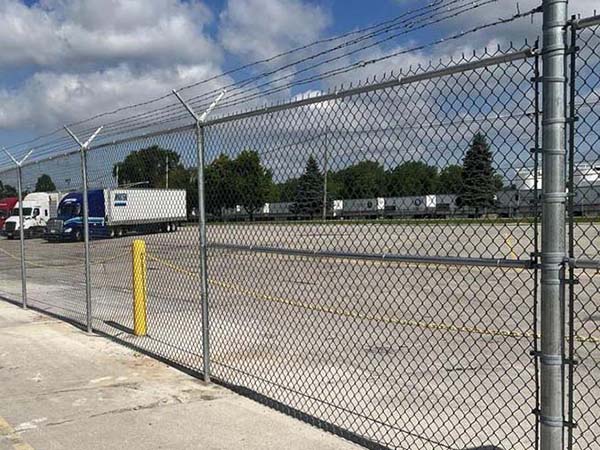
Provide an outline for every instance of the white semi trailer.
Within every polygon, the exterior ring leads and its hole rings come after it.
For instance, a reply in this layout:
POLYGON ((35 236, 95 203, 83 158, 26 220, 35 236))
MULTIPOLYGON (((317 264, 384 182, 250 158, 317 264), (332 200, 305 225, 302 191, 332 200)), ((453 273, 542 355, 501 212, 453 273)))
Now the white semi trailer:
MULTIPOLYGON (((117 237, 130 232, 146 233, 159 231, 168 232, 176 231, 180 224, 187 220, 186 190, 164 189, 117 189, 89 190, 88 195, 89 228, 91 237, 117 237)), ((49 240, 81 240, 83 236, 83 193, 70 193, 61 200, 56 218, 49 220, 45 237, 49 240)))

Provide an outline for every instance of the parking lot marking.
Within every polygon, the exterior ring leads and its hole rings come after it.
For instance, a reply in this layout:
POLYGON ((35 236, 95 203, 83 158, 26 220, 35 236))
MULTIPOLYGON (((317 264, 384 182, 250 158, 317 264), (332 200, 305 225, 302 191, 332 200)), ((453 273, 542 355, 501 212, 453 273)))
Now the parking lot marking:
POLYGON ((16 432, 4 418, 0 415, 0 438, 4 438, 7 439, 15 450, 35 450, 30 445, 25 442, 20 434, 16 432))
MULTIPOLYGON (((520 338, 533 338, 533 332, 487 329, 489 328, 472 327, 397 318, 395 317, 363 314, 336 308, 320 305, 311 304, 297 300, 288 299, 259 292, 240 286, 237 284, 215 279, 209 279, 209 284, 216 286, 260 300, 287 305, 317 312, 363 320, 374 321, 387 324, 406 326, 437 331, 445 331, 492 336, 496 336, 520 338)), ((178 266, 171 262, 152 255, 147 255, 148 259, 178 272, 186 274, 191 276, 198 277, 198 273, 189 270, 178 266)), ((589 342, 591 338, 587 338, 585 342, 589 342)), ((600 337, 597 341, 600 342, 600 337)))

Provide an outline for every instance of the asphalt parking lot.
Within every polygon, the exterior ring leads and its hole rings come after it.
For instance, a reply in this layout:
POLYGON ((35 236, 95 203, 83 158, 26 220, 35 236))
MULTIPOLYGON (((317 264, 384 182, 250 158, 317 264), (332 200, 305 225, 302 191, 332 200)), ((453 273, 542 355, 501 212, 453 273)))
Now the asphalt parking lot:
MULTIPOLYGON (((212 373, 218 379, 250 389, 300 411, 394 448, 531 448, 534 439, 535 371, 531 353, 534 337, 534 270, 526 268, 442 265, 299 256, 217 248, 209 249, 209 290, 212 373)), ((187 227, 177 232, 91 242, 93 312, 95 328, 193 370, 202 369, 202 352, 198 236, 197 228, 187 227), (144 238, 148 249, 148 337, 132 336, 131 241, 144 238)), ((327 225, 287 224, 209 225, 209 243, 308 250, 524 260, 535 249, 532 224, 440 225, 344 224, 327 225)), ((27 240, 29 301, 32 305, 79 322, 85 322, 85 293, 82 244, 27 240)), ((580 432, 599 436, 599 390, 593 380, 600 381, 600 336, 597 313, 599 278, 595 270, 581 270, 576 305, 577 357, 581 362, 576 371, 582 420, 587 426, 580 432)), ((5 295, 17 299, 20 293, 18 242, 1 239, 0 244, 0 281, 5 295)), ((581 224, 576 231, 579 255, 592 259, 600 243, 597 226, 581 224)))

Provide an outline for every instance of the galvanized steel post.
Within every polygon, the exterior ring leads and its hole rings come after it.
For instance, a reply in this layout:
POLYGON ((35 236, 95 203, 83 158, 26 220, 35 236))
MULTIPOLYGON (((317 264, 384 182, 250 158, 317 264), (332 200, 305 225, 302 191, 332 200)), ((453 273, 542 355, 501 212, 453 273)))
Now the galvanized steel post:
POLYGON ((24 239, 25 241, 24 226, 23 204, 22 185, 22 168, 20 164, 17 167, 17 184, 19 208, 19 226, 20 248, 20 257, 22 289, 22 307, 27 310, 27 291, 25 251, 25 246, 24 239))
POLYGON ((82 180, 83 188, 83 218, 84 240, 85 277, 86 299, 86 324, 88 333, 92 333, 92 313, 90 260, 89 237, 89 216, 88 193, 87 166, 87 150, 89 145, 96 136, 101 131, 102 127, 98 128, 96 132, 83 144, 72 131, 66 125, 64 128, 80 147, 82 180))
POLYGON ((17 193, 19 208, 19 225, 20 247, 20 265, 21 273, 22 295, 22 305, 23 309, 27 309, 28 304, 27 297, 27 279, 26 270, 25 247, 25 240, 24 221, 23 206, 22 183, 22 165, 32 153, 32 150, 27 153, 20 161, 16 160, 5 148, 4 151, 15 164, 17 169, 17 193))
POLYGON ((564 437, 563 396, 563 352, 564 338, 562 292, 564 287, 563 272, 566 257, 565 248, 565 205, 566 201, 565 176, 566 147, 565 134, 566 122, 565 93, 566 79, 565 66, 566 50, 567 0, 543 0, 543 70, 542 81, 543 99, 542 140, 542 182, 543 196, 542 219, 541 274, 541 297, 540 414, 540 441, 542 450, 559 450, 563 448, 564 437))
POLYGON ((200 255, 201 290, 202 308, 202 327, 203 349, 203 368, 204 380, 208 383, 210 380, 209 324, 208 288, 207 275, 207 247, 206 224, 205 191, 204 190, 205 185, 204 178, 205 171, 204 168, 205 163, 204 144, 204 129, 198 120, 196 127, 197 148, 198 168, 198 175, 197 179, 198 185, 199 223, 200 255))
POLYGON ((202 320, 203 371, 203 377, 205 382, 210 382, 210 345, 209 338, 210 332, 208 292, 207 257, 206 212, 205 201, 205 184, 204 180, 205 170, 204 129, 203 123, 208 115, 214 108, 224 95, 224 90, 201 116, 197 116, 191 106, 186 103, 176 90, 172 90, 173 93, 195 120, 196 128, 197 157, 198 163, 197 173, 198 195, 199 223, 200 261, 201 298, 202 320))

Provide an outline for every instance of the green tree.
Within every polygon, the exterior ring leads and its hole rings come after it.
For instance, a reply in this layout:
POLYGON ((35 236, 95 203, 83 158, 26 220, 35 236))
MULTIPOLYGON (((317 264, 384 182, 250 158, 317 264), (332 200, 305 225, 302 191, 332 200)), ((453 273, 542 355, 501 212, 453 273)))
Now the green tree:
POLYGON ((243 207, 252 219, 255 212, 261 209, 268 199, 271 192, 272 180, 272 175, 270 171, 262 166, 258 152, 251 150, 243 150, 234 161, 235 176, 235 180, 237 199, 236 203, 243 207))
POLYGON ((3 184, 0 180, 0 198, 15 197, 17 196, 17 189, 12 186, 7 184, 3 184))
POLYGON ((324 178, 314 157, 310 156, 307 162, 304 174, 298 180, 294 197, 294 203, 292 209, 293 212, 303 217, 312 217, 322 212, 323 208, 323 200, 324 178))
POLYGON ((42 174, 37 180, 35 187, 35 192, 52 192, 56 191, 56 187, 50 176, 46 174, 42 174))
POLYGON ((373 161, 363 161, 338 171, 328 174, 328 197, 346 199, 371 198, 385 195, 385 186, 386 174, 382 165, 373 161))
POLYGON ((460 165, 449 165, 440 171, 439 176, 437 193, 442 194, 449 194, 460 195, 463 190, 463 167, 460 165))
POLYGON ((485 137, 482 133, 477 133, 474 137, 470 146, 464 157, 463 168, 463 180, 462 201, 465 206, 474 208, 477 215, 494 205, 496 191, 502 183, 495 172, 493 165, 493 158, 492 153, 485 137))
POLYGON ((273 195, 270 201, 279 202, 294 202, 296 193, 298 186, 299 178, 290 178, 284 182, 276 184, 274 184, 273 195))
POLYGON ((163 188, 166 186, 167 174, 167 163, 169 174, 169 188, 184 188, 180 184, 189 185, 189 174, 180 162, 180 155, 174 151, 168 150, 154 145, 131 153, 122 162, 118 163, 113 166, 113 177, 118 178, 119 185, 124 185, 147 182, 146 186, 152 188, 163 188))
POLYGON ((428 195, 436 192, 438 184, 438 177, 437 168, 420 161, 408 161, 399 165, 388 173, 387 192, 387 196, 415 196, 428 195))
POLYGON ((222 154, 205 167, 205 197, 207 212, 222 217, 223 209, 228 208, 232 208, 236 206, 239 195, 236 179, 236 171, 235 162, 226 155, 222 154))

